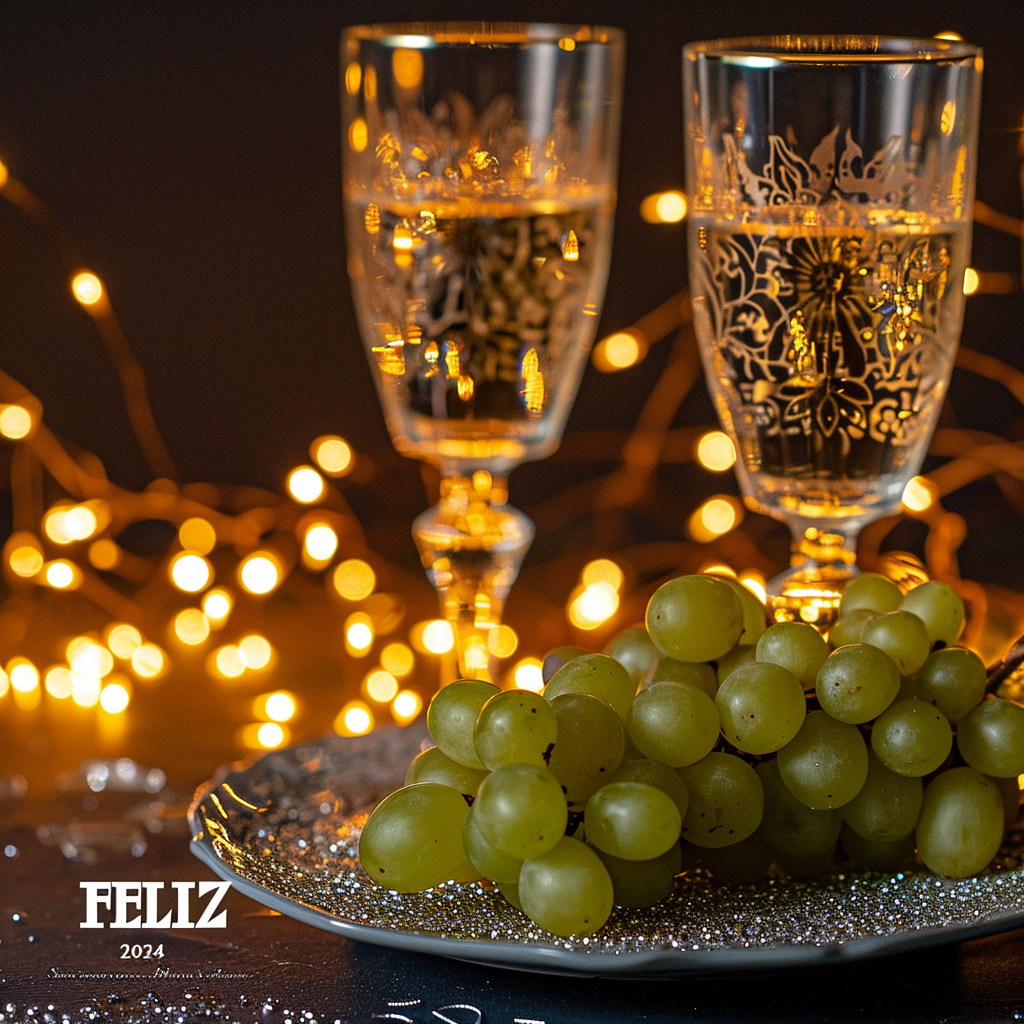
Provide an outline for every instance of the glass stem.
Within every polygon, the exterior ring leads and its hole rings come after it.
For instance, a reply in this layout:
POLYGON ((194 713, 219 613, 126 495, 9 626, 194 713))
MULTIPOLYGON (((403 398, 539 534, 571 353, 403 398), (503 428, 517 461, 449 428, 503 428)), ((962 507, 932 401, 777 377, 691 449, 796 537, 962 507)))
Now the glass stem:
POLYGON ((792 535, 790 567, 767 584, 767 604, 774 621, 804 621, 826 631, 837 618, 842 590, 847 581, 860 572, 856 566, 856 543, 861 523, 830 524, 824 528, 807 525, 805 520, 788 521, 792 535))
POLYGON ((416 518, 412 532, 427 574, 438 592, 444 617, 453 628, 460 677, 492 679, 496 659, 488 643, 493 629, 500 624, 504 602, 534 535, 533 523, 524 514, 507 505, 507 483, 505 477, 495 477, 484 469, 467 475, 443 471, 439 503, 416 518))

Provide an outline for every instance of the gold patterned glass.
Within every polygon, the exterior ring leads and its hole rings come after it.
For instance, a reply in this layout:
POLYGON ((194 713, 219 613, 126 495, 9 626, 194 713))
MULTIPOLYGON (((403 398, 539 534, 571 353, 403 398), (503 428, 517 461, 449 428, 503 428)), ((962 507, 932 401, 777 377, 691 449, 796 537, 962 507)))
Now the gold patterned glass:
POLYGON ((737 444, 739 481, 748 506, 787 522, 793 535, 792 565, 769 585, 770 601, 778 619, 828 620, 854 567, 856 536, 866 523, 899 510, 905 486, 921 467, 949 382, 963 315, 963 281, 970 247, 982 59, 978 50, 961 42, 863 37, 784 37, 693 43, 683 51, 687 176, 692 215, 689 225, 690 274, 697 330, 705 371, 720 419, 737 444))
POLYGON ((487 645, 534 532, 528 517, 507 505, 507 474, 519 462, 545 457, 557 446, 578 387, 602 303, 610 253, 624 44, 621 32, 599 27, 478 23, 366 26, 347 29, 342 39, 343 179, 350 275, 362 333, 390 433, 399 452, 434 463, 441 471, 441 501, 415 521, 413 532, 427 573, 439 591, 445 616, 454 627, 461 675, 489 677, 493 655, 487 645))

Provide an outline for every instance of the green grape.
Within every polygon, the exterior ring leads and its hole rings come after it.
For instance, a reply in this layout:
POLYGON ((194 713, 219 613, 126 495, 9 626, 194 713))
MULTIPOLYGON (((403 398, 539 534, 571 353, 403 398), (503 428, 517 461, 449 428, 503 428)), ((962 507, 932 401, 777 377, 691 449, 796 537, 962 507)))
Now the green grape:
POLYGON ((897 774, 887 768, 871 749, 866 781, 860 791, 842 810, 842 817, 859 836, 875 842, 891 842, 907 836, 913 832, 921 810, 924 786, 920 778, 897 774))
POLYGON ((478 756, 491 771, 501 765, 519 762, 544 766, 548 763, 558 735, 558 723, 550 703, 541 695, 526 690, 515 689, 497 693, 482 706, 474 730, 474 743, 478 756))
POLYGON ((476 769, 463 765, 447 756, 438 747, 434 746, 423 751, 410 763, 404 782, 406 786, 427 782, 437 783, 451 787, 466 795, 474 796, 487 774, 487 770, 476 769))
POLYGON ((867 839, 858 834, 844 821, 840 835, 840 844, 847 857, 860 869, 882 872, 898 872, 915 851, 915 838, 913 833, 895 840, 882 841, 867 839))
POLYGON ((664 764, 640 756, 623 761, 619 767, 606 782, 639 782, 654 786, 667 794, 675 803, 679 811, 681 818, 685 815, 689 799, 685 784, 678 773, 664 764))
POLYGON ((965 609, 962 599, 952 587, 937 581, 928 581, 916 587, 903 597, 899 607, 915 614, 924 621, 931 645, 939 643, 948 646, 954 644, 958 638, 962 629, 965 617, 965 609))
POLYGON ((858 608, 842 615, 828 633, 828 641, 831 647, 835 649, 850 644, 861 642, 865 625, 880 613, 867 608, 858 608))
POLYGON ((548 700, 565 693, 588 693, 602 700, 613 708, 625 723, 637 688, 626 669, 615 659, 603 654, 586 654, 573 659, 555 673, 545 687, 544 695, 548 700))
POLYGON ((956 723, 981 702, 984 696, 987 680, 984 664, 974 652, 962 647, 949 646, 935 651, 931 654, 915 677, 916 696, 935 706, 952 722, 956 723))
POLYGON ((881 649, 894 661, 902 675, 912 675, 922 667, 930 652, 931 646, 924 623, 914 613, 904 610, 897 610, 879 615, 866 623, 862 635, 862 642, 881 649))
POLYGON ((1016 823, 1020 810, 1020 788, 1018 778, 1014 777, 994 778, 992 780, 999 790, 1003 800, 1005 816, 1004 821, 1006 830, 1010 828, 1016 823))
POLYGON ((863 573, 850 580, 843 589, 839 610, 840 618, 857 609, 867 609, 878 614, 889 612, 898 609, 903 596, 896 584, 886 577, 873 573, 863 573))
POLYGON ((399 892, 417 892, 433 887, 447 880, 468 881, 478 878, 479 874, 467 857, 462 839, 464 821, 469 809, 461 794, 451 787, 434 783, 422 783, 400 789, 386 797, 372 812, 362 829, 358 850, 361 866, 373 882, 399 892))
POLYGON ((584 818, 587 842, 614 856, 629 860, 649 860, 663 855, 680 837, 681 816, 677 805, 665 792, 653 786, 637 782, 617 782, 604 785, 587 802, 584 818))
POLYGON ((618 661, 627 671, 635 684, 639 684, 641 679, 659 658, 660 653, 643 626, 632 626, 624 629, 614 636, 604 648, 603 653, 618 661))
POLYGON ((1016 777, 1024 773, 1024 708, 1002 698, 993 698, 984 701, 972 710, 957 724, 957 745, 960 753, 968 765, 987 775, 997 777, 1016 777))
POLYGON ((486 767, 476 752, 473 736, 477 718, 482 707, 491 697, 501 692, 499 687, 491 683, 478 680, 459 680, 446 685, 431 700, 427 713, 427 724, 431 737, 443 753, 459 763, 472 768, 482 769, 486 767))
POLYGON ((682 827, 682 835, 688 842, 701 847, 718 847, 740 842, 755 832, 762 819, 764 803, 763 787, 753 768, 737 756, 721 752, 712 752, 699 762, 679 770, 690 796, 682 827))
POLYGON ((687 853, 698 852, 697 863, 711 873, 715 881, 729 885, 750 885, 766 876, 770 871, 774 858, 774 853, 757 832, 738 842, 728 846, 712 848, 702 848, 687 844, 687 853))
POLYGON ((777 759, 761 762, 755 769, 764 789, 764 812, 757 834, 776 852, 797 857, 820 854, 832 850, 838 838, 841 822, 841 812, 837 810, 813 810, 796 799, 785 786, 779 773, 777 759))
POLYGON ((723 656, 717 660, 716 675, 716 683, 719 687, 729 676, 734 671, 756 661, 756 645, 746 645, 738 644, 723 656))
POLYGON ((938 769, 947 758, 952 748, 952 730, 948 721, 937 708, 918 699, 895 701, 873 724, 871 736, 872 748, 886 767, 898 774, 916 777, 922 777, 938 769))
POLYGON ((923 805, 916 831, 916 838, 919 855, 929 869, 937 874, 953 878, 964 878, 975 874, 987 866, 998 850, 1004 834, 1004 806, 998 787, 981 773, 969 767, 956 767, 943 772, 934 778, 925 789, 923 805))
POLYGON ((556 935, 565 937, 590 935, 602 927, 610 915, 614 898, 612 882, 606 869, 597 854, 586 844, 572 837, 563 836, 555 847, 542 856, 525 860, 518 884, 518 895, 523 911, 539 926, 556 935))
POLYGON ((575 658, 591 653, 580 647, 566 645, 555 648, 546 654, 542 663, 542 680, 546 685, 557 671, 567 663, 575 658))
POLYGON ((648 758, 676 768, 701 760, 714 746, 719 736, 719 716, 714 702, 705 692, 687 683, 662 682, 640 692, 634 701, 627 723, 630 735, 639 750, 648 758))
POLYGON ((522 904, 519 895, 519 887, 517 882, 501 882, 496 884, 497 890, 505 900, 518 909, 522 911, 522 904))
POLYGON ((470 861, 482 877, 501 883, 517 883, 522 863, 521 859, 507 855, 498 850, 485 839, 476 824, 472 806, 464 821, 462 836, 465 851, 470 861))
POLYGON ((820 709, 808 713, 796 737, 778 752, 777 759, 780 775, 785 785, 800 802, 815 810, 826 810, 840 807, 852 800, 863 786, 868 771, 868 755, 864 739, 856 726, 837 721, 820 709))
POLYGON ((806 715, 806 701, 801 684, 792 673, 777 664, 755 662, 733 671, 720 687, 715 702, 723 735, 730 744, 747 753, 764 754, 776 751, 796 736, 806 715))
POLYGON ((819 632, 811 625, 800 622, 786 622, 773 625, 763 634, 756 647, 756 661, 763 663, 773 663, 786 669, 796 677, 804 691, 813 689, 818 671, 828 656, 829 651, 828 644, 819 632))
POLYGON ((722 657, 736 645, 744 629, 743 607, 739 598, 731 587, 720 579, 705 575, 691 575, 674 579, 661 586, 650 599, 646 614, 646 624, 649 635, 661 652, 679 660, 693 662, 710 662, 722 657))
POLYGON ((625 731, 618 715, 609 705, 589 694, 567 693, 553 698, 550 703, 558 724, 558 738, 548 766, 561 785, 570 804, 585 801, 610 778, 623 759, 625 747, 625 731))
POLYGON ((853 644, 838 648, 829 656, 818 671, 815 689, 820 705, 832 718, 845 723, 858 724, 870 721, 882 713, 897 697, 901 684, 900 672, 895 662, 883 651, 868 644, 853 644))
POLYGON ((710 664, 682 662, 667 656, 661 656, 650 668, 641 680, 640 689, 646 689, 660 682, 676 682, 694 685, 713 699, 717 690, 716 670, 710 664))
POLYGON ((539 856, 553 847, 564 834, 568 818, 566 801, 558 781, 549 769, 525 764, 516 763, 502 766, 490 773, 481 785, 474 804, 474 820, 483 837, 501 852, 519 859, 539 856))
POLYGON ((651 906, 669 894, 674 887, 675 877, 683 868, 679 841, 659 857, 643 861, 629 860, 613 856, 595 847, 595 851, 607 870, 612 882, 615 905, 638 908, 651 906))
POLYGON ((767 627, 765 606, 751 590, 736 580, 726 576, 719 576, 714 574, 716 579, 720 579, 732 588, 741 603, 743 614, 743 630, 738 641, 739 644, 755 646, 767 627))

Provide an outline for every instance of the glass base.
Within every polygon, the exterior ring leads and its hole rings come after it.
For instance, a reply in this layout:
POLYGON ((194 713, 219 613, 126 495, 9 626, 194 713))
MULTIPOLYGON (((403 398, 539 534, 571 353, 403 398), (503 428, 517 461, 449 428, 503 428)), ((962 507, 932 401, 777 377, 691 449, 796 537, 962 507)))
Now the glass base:
POLYGON ((442 480, 440 502, 416 518, 412 532, 425 568, 440 597, 443 616, 452 625, 460 678, 492 679, 501 644, 494 632, 500 624, 504 602, 534 536, 534 526, 526 515, 507 505, 506 481, 481 470, 469 476, 451 476, 442 480))

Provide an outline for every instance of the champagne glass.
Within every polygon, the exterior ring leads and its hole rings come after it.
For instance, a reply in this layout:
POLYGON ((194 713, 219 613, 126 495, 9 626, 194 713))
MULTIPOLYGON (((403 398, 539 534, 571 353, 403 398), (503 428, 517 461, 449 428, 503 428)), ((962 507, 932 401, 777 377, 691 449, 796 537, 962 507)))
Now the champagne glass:
POLYGON ((610 257, 624 44, 615 29, 583 26, 459 23, 363 26, 346 29, 342 39, 343 183, 351 282, 362 335, 392 440, 399 452, 431 462, 441 471, 440 502, 415 520, 412 535, 454 630, 460 674, 489 679, 502 605, 534 534, 530 519, 507 504, 507 475, 517 463, 550 455, 560 440, 596 330, 610 257))
POLYGON ((687 175, 692 214, 688 232, 695 322, 705 371, 721 422, 738 446, 737 473, 747 506, 788 523, 793 537, 791 567, 769 584, 769 602, 778 621, 799 617, 827 628, 845 581, 855 573, 855 538, 866 523, 899 510, 906 485, 921 467, 948 386, 963 315, 963 282, 970 247, 982 59, 978 49, 958 41, 845 36, 827 37, 786 36, 695 43, 683 50, 687 175))

